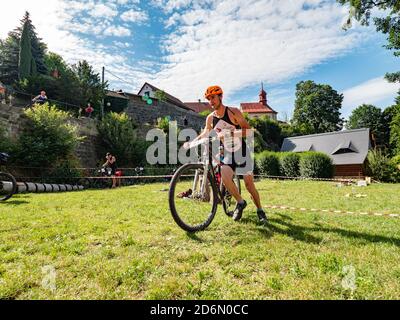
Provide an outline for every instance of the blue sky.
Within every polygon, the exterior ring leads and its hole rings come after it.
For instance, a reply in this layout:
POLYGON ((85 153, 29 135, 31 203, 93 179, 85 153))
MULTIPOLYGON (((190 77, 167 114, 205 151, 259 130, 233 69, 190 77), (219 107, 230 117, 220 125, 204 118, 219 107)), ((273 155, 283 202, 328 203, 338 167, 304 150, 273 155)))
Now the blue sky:
POLYGON ((392 103, 400 86, 386 83, 383 79, 384 73, 398 70, 399 60, 381 46, 385 44, 385 37, 375 32, 373 27, 362 27, 356 24, 347 33, 340 28, 347 17, 348 9, 328 0, 149 0, 70 0, 37 1, 16 0, 7 3, 0 25, 0 37, 4 38, 8 32, 17 25, 25 10, 30 11, 39 35, 48 45, 50 50, 59 53, 70 63, 86 58, 98 71, 105 65, 110 88, 137 93, 145 80, 185 101, 197 101, 209 85, 220 84, 225 92, 225 104, 237 106, 242 102, 257 101, 261 81, 268 94, 269 104, 279 113, 279 118, 291 117, 294 106, 295 85, 302 80, 313 80, 318 83, 326 83, 345 96, 342 112, 346 118, 360 103, 371 103, 383 108, 392 103))

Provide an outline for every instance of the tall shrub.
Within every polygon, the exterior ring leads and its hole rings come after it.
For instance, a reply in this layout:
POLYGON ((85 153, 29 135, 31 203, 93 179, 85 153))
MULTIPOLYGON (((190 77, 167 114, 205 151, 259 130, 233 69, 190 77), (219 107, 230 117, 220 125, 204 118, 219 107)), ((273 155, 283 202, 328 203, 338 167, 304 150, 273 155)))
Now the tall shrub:
POLYGON ((25 115, 28 121, 18 141, 20 152, 19 150, 18 161, 24 165, 32 167, 43 167, 52 168, 60 161, 68 161, 73 155, 76 147, 83 138, 78 136, 77 128, 68 121, 73 117, 68 113, 57 109, 47 103, 42 105, 36 105, 32 108, 25 111, 25 115))
POLYGON ((125 113, 118 114, 118 113, 111 112, 106 114, 102 121, 99 123, 98 128, 100 135, 107 150, 116 156, 119 165, 130 165, 137 161, 136 153, 143 149, 143 144, 138 141, 136 133, 136 126, 132 119, 125 113))
POLYGON ((367 173, 373 178, 379 181, 386 182, 391 181, 391 177, 393 170, 393 168, 390 162, 390 158, 380 149, 375 149, 369 151, 367 158, 367 173))

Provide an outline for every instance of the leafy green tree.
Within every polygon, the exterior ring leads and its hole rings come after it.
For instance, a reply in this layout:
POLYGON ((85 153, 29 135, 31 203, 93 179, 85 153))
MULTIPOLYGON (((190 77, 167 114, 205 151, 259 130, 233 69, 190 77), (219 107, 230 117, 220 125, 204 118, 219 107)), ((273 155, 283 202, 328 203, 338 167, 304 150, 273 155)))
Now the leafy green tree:
POLYGON ((381 109, 374 106, 373 105, 363 104, 352 111, 352 113, 349 118, 347 125, 346 124, 347 129, 352 129, 369 128, 374 136, 375 137, 377 146, 382 147, 384 146, 384 138, 382 130, 383 129, 382 118, 382 113, 381 109))
POLYGON ((45 62, 46 66, 50 73, 57 69, 59 75, 58 78, 51 77, 52 81, 54 84, 51 91, 53 99, 66 102, 75 105, 85 105, 87 101, 85 99, 82 95, 80 88, 80 84, 78 80, 77 76, 72 69, 64 60, 61 56, 53 52, 49 52, 45 57, 45 62))
MULTIPOLYGON (((344 28, 347 29, 351 27, 351 22, 353 18, 360 22, 363 25, 368 26, 371 20, 371 16, 376 13, 378 17, 373 17, 373 21, 376 27, 377 32, 381 32, 387 36, 387 45, 384 46, 389 50, 393 50, 395 56, 400 56, 400 1, 396 0, 337 0, 341 5, 350 5, 350 14, 347 22, 344 28)), ((391 82, 400 82, 400 72, 386 74, 386 79, 391 82)))
POLYGON ((162 102, 165 102, 167 99, 166 93, 162 90, 157 90, 154 95, 156 99, 162 102))
POLYGON ((390 129, 391 127, 390 136, 390 144, 392 148, 392 151, 394 155, 400 155, 400 112, 398 112, 393 118, 391 124, 390 129))
MULTIPOLYGON (((263 116, 259 118, 248 118, 249 125, 253 128, 257 130, 260 134, 262 138, 266 143, 268 150, 273 151, 279 151, 282 138, 281 140, 281 128, 278 122, 271 119, 267 116, 263 116)), ((262 145, 262 142, 259 143, 262 145)), ((258 137, 255 138, 258 139, 258 137)))
POLYGON ((343 120, 340 116, 340 111, 343 99, 343 95, 338 93, 331 86, 322 84, 317 84, 310 80, 299 82, 296 87, 296 94, 295 109, 292 123, 295 127, 304 128, 311 132, 309 134, 329 132, 338 131, 342 129, 343 125, 343 120))
POLYGON ((49 76, 53 70, 58 70, 60 74, 67 72, 70 68, 68 65, 60 55, 53 52, 49 52, 45 55, 44 60, 44 62, 48 71, 49 71, 49 76))
POLYGON ((381 121, 382 125, 382 129, 381 133, 383 141, 383 144, 386 149, 389 149, 389 153, 392 154, 394 153, 394 145, 393 147, 390 143, 391 125, 393 119, 396 114, 400 113, 400 104, 396 104, 398 105, 393 105, 385 109, 382 113, 381 121))
POLYGON ((79 84, 80 92, 80 96, 82 101, 90 102, 95 110, 99 110, 100 108, 101 102, 105 95, 105 90, 108 86, 108 82, 102 83, 100 75, 93 70, 93 68, 87 61, 83 60, 78 62, 78 64, 72 66, 72 69, 76 76, 79 84))

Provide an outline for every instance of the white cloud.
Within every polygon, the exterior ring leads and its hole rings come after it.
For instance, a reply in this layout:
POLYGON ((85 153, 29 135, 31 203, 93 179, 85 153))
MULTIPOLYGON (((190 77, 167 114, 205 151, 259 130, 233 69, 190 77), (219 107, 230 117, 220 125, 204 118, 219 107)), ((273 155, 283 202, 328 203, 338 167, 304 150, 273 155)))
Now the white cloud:
POLYGON ((97 18, 111 19, 118 15, 118 10, 104 4, 96 4, 93 9, 91 9, 89 13, 92 17, 97 18))
POLYGON ((123 48, 123 43, 113 41, 107 46, 87 40, 81 35, 131 36, 132 28, 116 23, 118 14, 129 21, 149 16, 145 13, 139 17, 138 0, 93 0, 83 1, 51 0, 14 0, 8 3, 0 21, 0 37, 4 38, 7 32, 16 27, 27 9, 30 13, 38 33, 48 45, 50 50, 61 54, 69 63, 85 58, 99 70, 103 64, 111 71, 133 86, 125 84, 124 89, 134 91, 145 81, 149 81, 186 101, 193 100, 203 97, 204 89, 211 84, 223 85, 227 98, 243 88, 264 81, 266 86, 279 83, 303 73, 313 66, 345 53, 358 45, 369 31, 365 28, 355 28, 348 32, 343 32, 341 28, 343 20, 347 15, 346 9, 339 6, 335 1, 315 0, 293 0, 289 1, 267 0, 152 0, 152 4, 160 7, 167 15, 164 25, 176 27, 170 33, 162 36, 161 43, 165 55, 159 64, 153 64, 154 59, 145 56, 137 65, 128 64, 132 48, 115 51, 116 47, 123 48), (121 12, 121 8, 129 11, 121 12))
POLYGON ((132 9, 130 10, 125 12, 121 15, 121 19, 126 22, 130 22, 141 23, 148 21, 149 18, 146 12, 140 11, 142 10, 136 10, 132 9))
POLYGON ((111 26, 104 31, 104 35, 108 36, 125 37, 129 36, 131 35, 131 31, 128 29, 124 27, 118 26, 111 26))
POLYGON ((380 105, 383 103, 387 103, 388 100, 393 102, 400 88, 399 84, 387 82, 382 75, 382 77, 371 79, 354 87, 348 89, 343 92, 344 98, 342 111, 343 115, 348 116, 352 110, 359 106, 363 104, 376 104, 381 107, 387 107, 387 105, 380 105))
MULTIPOLYGON (((101 32, 106 28, 111 26, 109 21, 98 22, 96 19, 88 18, 83 21, 87 22, 83 24, 73 20, 73 14, 82 10, 91 10, 94 4, 93 1, 80 2, 76 1, 54 0, 50 1, 44 0, 26 1, 28 0, 14 0, 6 5, 6 12, 2 13, 2 17, 0 20, 0 38, 5 38, 8 32, 19 25, 19 21, 23 16, 26 10, 30 12, 32 21, 36 28, 38 34, 48 46, 49 51, 55 52, 61 54, 68 63, 76 63, 77 61, 85 59, 95 68, 96 72, 101 72, 101 67, 104 66, 110 71, 116 74, 132 85, 125 84, 124 88, 133 92, 141 85, 141 79, 146 78, 146 74, 142 71, 128 63, 128 54, 132 53, 120 50, 116 54, 114 45, 107 46, 76 35, 76 31, 87 33, 94 33, 101 32)), ((114 29, 106 31, 110 33, 129 34, 126 30, 118 30, 115 26, 114 29)))
POLYGON ((269 0, 217 0, 202 6, 196 5, 190 1, 177 2, 169 1, 157 1, 168 8, 187 7, 186 11, 173 13, 170 20, 166 21, 167 26, 175 25, 175 31, 169 34, 163 45, 167 65, 157 76, 158 85, 186 100, 197 99, 208 85, 217 83, 225 88, 227 98, 242 88, 264 81, 268 85, 280 83, 303 73, 314 66, 330 59, 344 54, 359 44, 362 40, 367 38, 367 29, 355 29, 345 32, 341 29, 343 20, 348 12, 334 1, 298 0, 289 1, 269 0))
POLYGON ((170 13, 175 10, 178 10, 186 8, 194 2, 196 2, 200 3, 204 2, 203 0, 199 0, 195 1, 191 0, 151 0, 150 3, 154 6, 163 9, 164 12, 169 13, 170 13))

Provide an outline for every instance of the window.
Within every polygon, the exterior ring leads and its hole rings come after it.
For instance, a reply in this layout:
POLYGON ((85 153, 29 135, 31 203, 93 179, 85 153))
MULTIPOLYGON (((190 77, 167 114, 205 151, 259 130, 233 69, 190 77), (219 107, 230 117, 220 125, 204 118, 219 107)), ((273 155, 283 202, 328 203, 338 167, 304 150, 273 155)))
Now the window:
POLYGON ((340 144, 336 147, 332 153, 332 155, 344 154, 349 153, 358 153, 358 151, 351 141, 347 141, 340 144))

